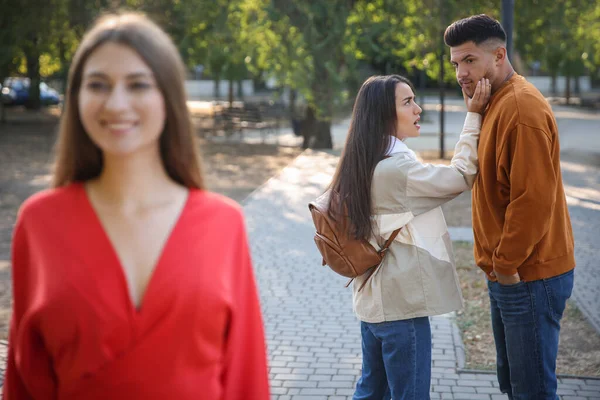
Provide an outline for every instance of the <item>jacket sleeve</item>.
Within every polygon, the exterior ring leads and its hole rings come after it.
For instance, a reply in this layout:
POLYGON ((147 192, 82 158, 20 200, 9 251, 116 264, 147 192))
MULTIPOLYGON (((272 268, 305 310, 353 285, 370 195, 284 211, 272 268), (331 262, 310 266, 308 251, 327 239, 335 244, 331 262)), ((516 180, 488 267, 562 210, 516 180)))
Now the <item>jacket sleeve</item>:
POLYGON ((500 152, 498 166, 498 180, 509 188, 510 194, 500 241, 494 252, 492 259, 495 271, 512 276, 532 253, 535 246, 549 230, 551 215, 556 199, 556 189, 558 182, 558 172, 552 161, 552 140, 543 130, 526 126, 521 124, 516 127, 510 135, 500 152))
POLYGON ((479 135, 481 128, 481 114, 468 112, 466 117, 462 133, 455 147, 454 155, 449 165, 438 165, 416 162, 408 169, 406 184, 407 205, 414 215, 418 215, 435 208, 457 196, 461 193, 471 188, 478 171, 478 164, 477 147, 479 135))
POLYGON ((266 353, 266 347, 260 306, 245 229, 241 229, 242 233, 239 242, 240 265, 236 266, 236 271, 230 276, 233 281, 232 287, 234 291, 232 311, 229 324, 225 354, 225 368, 223 376, 224 400, 241 400, 245 399, 270 400, 266 353))
POLYGON ((56 384, 52 370, 50 357, 46 350, 42 339, 32 323, 31 311, 35 291, 31 252, 22 218, 19 219, 15 227, 12 245, 13 312, 10 324, 8 352, 5 380, 3 388, 3 399, 8 400, 22 400, 33 399, 40 396, 50 399, 56 398, 56 384))

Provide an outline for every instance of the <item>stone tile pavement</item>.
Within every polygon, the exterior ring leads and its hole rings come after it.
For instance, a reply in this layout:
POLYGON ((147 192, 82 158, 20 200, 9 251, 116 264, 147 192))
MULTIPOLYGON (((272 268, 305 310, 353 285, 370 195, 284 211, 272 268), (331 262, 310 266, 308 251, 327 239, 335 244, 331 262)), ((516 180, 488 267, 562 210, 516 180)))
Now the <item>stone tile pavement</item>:
MULTIPOLYGON (((320 258, 312 239, 314 229, 307 206, 308 202, 322 193, 334 170, 338 158, 323 152, 307 151, 297 158, 294 162, 256 191, 245 202, 244 207, 264 315, 269 350, 270 374, 273 399, 288 400, 350 399, 361 369, 361 356, 359 324, 352 312, 350 289, 344 288, 345 279, 336 275, 326 267, 321 267, 320 258)), ((507 399, 499 391, 495 375, 486 373, 461 372, 464 362, 464 351, 459 332, 450 315, 432 317, 433 353, 431 399, 507 399)), ((600 380, 570 379, 562 378, 559 387, 562 400, 583 400, 600 399, 600 380)))
MULTIPOLYGON (((338 158, 325 152, 316 152, 308 150, 247 198, 244 207, 267 334, 272 400, 334 400, 351 399, 361 368, 360 328, 352 312, 350 289, 343 288, 346 281, 321 265, 320 258, 312 239, 314 230, 307 207, 308 202, 322 193, 334 171, 338 158)), ((465 356, 460 334, 450 314, 432 318, 433 354, 431 399, 481 399, 486 400, 507 399, 499 391, 494 374, 463 371, 465 356)), ((600 379, 561 378, 558 390, 562 400, 585 400, 600 399, 600 379)), ((6 342, 0 342, 0 384, 3 378, 6 353, 6 342)))
POLYGON ((590 165, 563 160, 561 164, 566 195, 575 238, 575 254, 577 264, 575 278, 575 285, 573 294, 578 306, 598 332, 600 332, 600 187, 600 168, 590 165))

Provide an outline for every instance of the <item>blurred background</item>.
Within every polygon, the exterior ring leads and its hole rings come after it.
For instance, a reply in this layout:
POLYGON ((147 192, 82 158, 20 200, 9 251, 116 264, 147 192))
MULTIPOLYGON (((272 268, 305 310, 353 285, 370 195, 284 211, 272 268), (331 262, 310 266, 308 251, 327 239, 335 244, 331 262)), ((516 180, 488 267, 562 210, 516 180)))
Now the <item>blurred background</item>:
MULTIPOLYGON (((439 89, 446 88, 449 100, 461 96, 442 38, 445 27, 455 20, 475 13, 486 13, 502 21, 509 35, 509 53, 517 72, 527 77, 554 103, 577 105, 583 107, 600 107, 600 2, 593 0, 474 0, 470 1, 444 0, 168 0, 0 0, 0 77, 4 106, 24 106, 30 109, 61 103, 71 58, 82 36, 96 18, 104 12, 123 9, 143 11, 166 29, 178 47, 188 69, 187 91, 194 107, 206 134, 247 128, 265 129, 274 122, 290 125, 302 139, 302 147, 329 148, 333 146, 331 124, 337 116, 342 118, 350 113, 354 96, 364 79, 370 75, 397 73, 409 77, 418 89, 421 103, 425 103, 427 96, 440 96, 439 89)), ((3 109, 1 119, 7 120, 3 109)), ((437 130, 443 133, 443 123, 437 130)))

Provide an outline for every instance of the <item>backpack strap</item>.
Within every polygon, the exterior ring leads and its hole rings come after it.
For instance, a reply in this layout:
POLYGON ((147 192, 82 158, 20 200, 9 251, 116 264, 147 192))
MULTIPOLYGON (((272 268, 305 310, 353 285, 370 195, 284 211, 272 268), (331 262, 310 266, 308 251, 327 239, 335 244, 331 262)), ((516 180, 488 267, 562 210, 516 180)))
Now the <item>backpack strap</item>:
MULTIPOLYGON (((383 247, 379 251, 380 255, 381 253, 384 258, 389 247, 400 231, 401 231, 402 227, 394 231, 386 241, 383 247)), ((367 276, 363 282, 358 290, 360 292, 364 287, 373 274, 376 272, 383 263, 383 257, 382 262, 376 266, 372 267, 366 272, 367 276)), ((351 278, 344 287, 348 287, 352 282, 355 278, 351 278)))

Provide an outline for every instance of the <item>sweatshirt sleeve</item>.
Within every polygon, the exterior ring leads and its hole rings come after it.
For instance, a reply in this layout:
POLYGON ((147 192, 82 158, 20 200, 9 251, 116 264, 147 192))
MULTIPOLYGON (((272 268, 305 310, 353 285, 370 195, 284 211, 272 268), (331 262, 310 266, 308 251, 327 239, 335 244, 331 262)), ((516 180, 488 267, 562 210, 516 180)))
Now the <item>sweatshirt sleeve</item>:
POLYGON ((493 254, 492 259, 495 271, 508 275, 513 275, 532 253, 536 245, 549 230, 552 210, 556 199, 556 189, 558 173, 554 168, 552 161, 552 143, 550 138, 543 130, 520 124, 513 131, 499 154, 499 182, 508 184, 510 194, 500 241, 493 254))
POLYGON ((240 265, 236 267, 236 272, 229 276, 235 281, 232 286, 234 290, 233 304, 231 318, 229 324, 225 353, 225 368, 223 376, 224 400, 239 400, 246 399, 269 400, 269 386, 266 355, 266 348, 261 311, 245 229, 242 229, 242 237, 239 242, 240 265))
POLYGON ((439 206, 471 188, 478 172, 478 164, 477 147, 482 118, 480 114, 468 112, 466 117, 462 133, 455 147, 454 155, 449 165, 438 165, 416 162, 408 170, 406 186, 406 194, 409 207, 416 216, 439 206))
POLYGON ((32 315, 34 292, 35 271, 33 272, 31 251, 25 230, 23 219, 19 218, 14 231, 12 246, 13 311, 10 324, 8 354, 3 394, 4 400, 24 400, 42 397, 50 399, 56 398, 56 385, 49 355, 45 348, 43 340, 35 328, 32 315))

